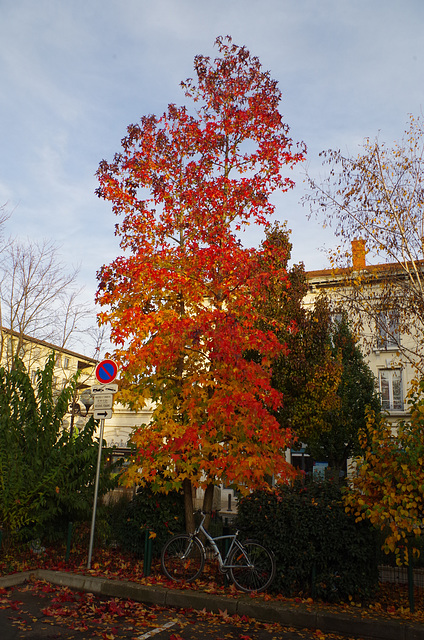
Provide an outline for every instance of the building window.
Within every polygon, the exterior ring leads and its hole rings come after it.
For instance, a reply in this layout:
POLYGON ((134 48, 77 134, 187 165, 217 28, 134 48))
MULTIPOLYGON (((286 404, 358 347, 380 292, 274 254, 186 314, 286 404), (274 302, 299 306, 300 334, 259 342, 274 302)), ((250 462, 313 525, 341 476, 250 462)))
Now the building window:
POLYGON ((63 359, 63 368, 65 369, 69 369, 70 361, 69 357, 64 356, 63 359))
POLYGON ((401 369, 381 369, 379 372, 379 384, 382 406, 383 410, 392 411, 399 411, 403 410, 403 400, 402 377, 401 369))
POLYGON ((380 311, 376 317, 377 349, 384 350, 397 349, 400 343, 399 320, 398 314, 394 311, 380 311))
POLYGON ((313 461, 309 454, 305 454, 305 447, 303 447, 299 450, 291 450, 291 464, 297 469, 301 471, 306 475, 310 477, 312 476, 313 468, 313 461))
POLYGON ((343 319, 343 314, 338 312, 335 312, 331 314, 331 320, 333 327, 337 327, 342 323, 343 319))

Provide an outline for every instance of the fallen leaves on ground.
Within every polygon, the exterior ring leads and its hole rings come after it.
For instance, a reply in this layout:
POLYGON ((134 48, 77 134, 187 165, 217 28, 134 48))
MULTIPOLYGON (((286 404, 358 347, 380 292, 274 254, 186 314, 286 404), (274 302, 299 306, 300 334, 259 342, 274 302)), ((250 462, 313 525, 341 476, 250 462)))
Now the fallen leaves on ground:
POLYGON ((121 638, 140 638, 140 632, 144 638, 144 633, 171 626, 176 626, 176 630, 171 632, 170 640, 183 640, 188 637, 185 631, 194 625, 196 637, 201 637, 203 631, 207 637, 216 632, 216 640, 256 640, 258 632, 267 632, 272 640, 283 638, 287 632, 292 639, 316 638, 316 640, 349 640, 345 637, 311 630, 288 628, 278 623, 263 623, 244 616, 231 615, 225 610, 215 614, 205 610, 181 609, 177 610, 155 605, 147 606, 131 600, 112 598, 100 598, 92 594, 73 591, 67 587, 55 586, 41 580, 31 579, 27 583, 6 589, 5 601, 12 612, 7 616, 13 625, 26 634, 33 632, 32 625, 40 620, 44 630, 50 625, 59 628, 84 633, 84 637, 105 640, 117 640, 121 638), (31 598, 46 600, 46 607, 40 609, 44 618, 35 617, 28 611, 29 603, 34 611, 34 604, 31 598), (18 594, 23 600, 15 599, 18 594))
MULTIPOLYGON (((15 594, 20 594, 24 601, 23 594, 29 594, 41 600, 46 599, 46 606, 41 608, 41 613, 46 623, 82 632, 89 632, 90 638, 93 633, 100 634, 103 640, 115 640, 116 626, 123 623, 129 632, 139 633, 142 628, 148 629, 157 627, 157 619, 161 608, 154 605, 147 606, 129 599, 120 599, 114 598, 102 599, 91 593, 77 592, 66 587, 54 586, 41 580, 32 580, 22 585, 7 589, 7 594, 2 600, 2 609, 8 608, 17 614, 10 616, 14 623, 23 630, 31 629, 31 618, 22 600, 14 600, 15 594)), ((34 618, 32 623, 38 619, 34 618)))
MULTIPOLYGON (((84 574, 111 579, 129 580, 140 584, 153 585, 182 590, 196 590, 211 594, 217 594, 236 599, 242 595, 232 584, 227 584, 225 578, 218 573, 213 563, 208 563, 200 579, 193 583, 177 584, 169 580, 161 573, 159 560, 153 560, 150 576, 146 577, 143 572, 143 563, 129 554, 123 554, 114 549, 95 549, 95 559, 90 570, 87 569, 87 549, 74 547, 69 562, 65 562, 65 549, 60 547, 46 549, 43 553, 34 554, 30 549, 23 553, 20 549, 15 558, 12 554, 0 558, 0 576, 18 572, 38 569, 46 569, 84 574)), ((415 613, 410 612, 409 605, 407 584, 382 583, 374 599, 367 602, 356 602, 353 598, 344 603, 334 604, 315 602, 309 597, 286 598, 280 595, 265 593, 251 595, 252 598, 269 602, 283 602, 295 607, 315 608, 320 607, 332 612, 353 613, 362 617, 376 617, 395 618, 424 623, 424 589, 415 589, 415 613)), ((4 589, 0 589, 0 609, 3 605, 4 589)))

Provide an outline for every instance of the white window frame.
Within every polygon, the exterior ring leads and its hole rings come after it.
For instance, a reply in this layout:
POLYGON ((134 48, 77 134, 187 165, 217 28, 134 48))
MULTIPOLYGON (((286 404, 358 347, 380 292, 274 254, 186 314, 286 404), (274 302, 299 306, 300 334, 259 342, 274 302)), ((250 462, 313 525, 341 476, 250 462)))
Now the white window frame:
POLYGON ((377 313, 376 322, 376 346, 377 350, 395 350, 399 348, 400 344, 399 318, 397 311, 382 310, 377 313))
POLYGON ((386 411, 404 411, 403 383, 402 368, 388 368, 386 369, 379 369, 378 376, 379 387, 382 409, 386 411))

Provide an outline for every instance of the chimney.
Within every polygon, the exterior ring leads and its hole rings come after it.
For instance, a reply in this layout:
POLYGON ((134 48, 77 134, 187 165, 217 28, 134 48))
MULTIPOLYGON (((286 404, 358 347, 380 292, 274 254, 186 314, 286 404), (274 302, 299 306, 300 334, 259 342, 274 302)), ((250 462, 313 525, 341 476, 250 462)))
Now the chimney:
POLYGON ((366 244, 364 239, 355 239, 351 241, 352 253, 352 257, 353 269, 356 271, 360 270, 365 269, 366 264, 365 259, 366 250, 365 249, 365 244, 366 244))

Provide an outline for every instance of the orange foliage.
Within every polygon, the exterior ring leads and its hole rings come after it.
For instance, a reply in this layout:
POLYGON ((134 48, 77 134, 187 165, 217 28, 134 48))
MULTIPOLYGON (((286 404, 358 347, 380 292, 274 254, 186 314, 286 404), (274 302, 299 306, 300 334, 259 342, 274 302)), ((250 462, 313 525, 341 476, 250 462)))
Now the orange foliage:
POLYGON ((422 436, 424 425, 424 380, 414 385, 409 395, 409 400, 411 407, 411 417, 409 421, 400 421, 396 427, 396 432, 383 420, 377 420, 371 412, 368 418, 368 434, 363 433, 361 443, 363 454, 358 460, 358 473, 345 496, 346 510, 354 514, 358 520, 367 519, 384 533, 383 550, 395 553, 398 564, 408 564, 410 551, 418 553, 416 540, 421 536, 424 513, 424 445, 422 436))
POLYGON ((138 450, 125 478, 127 482, 151 483, 162 490, 181 487, 185 478, 199 486, 226 480, 242 489, 263 485, 266 474, 291 475, 283 453, 291 441, 291 433, 280 428, 272 413, 281 403, 281 395, 272 388, 270 362, 283 348, 272 331, 258 329, 260 318, 256 301, 269 278, 277 278, 289 290, 284 249, 264 242, 260 249, 244 248, 235 234, 252 222, 266 227, 274 208, 267 197, 276 189, 287 190, 293 182, 279 173, 282 165, 290 167, 303 158, 302 151, 294 151, 277 106, 281 95, 274 82, 244 47, 234 46, 229 38, 216 40, 221 57, 213 61, 198 55, 195 60, 197 84, 192 79, 183 84, 186 94, 197 106, 197 113, 191 116, 186 108, 170 105, 163 117, 143 117, 140 124, 131 126, 113 163, 100 163, 98 195, 112 202, 114 213, 124 216, 117 228, 125 254, 100 270, 97 300, 104 309, 99 315, 101 323, 109 323, 126 384, 120 399, 139 409, 149 397, 156 405, 151 424, 138 429, 132 439, 138 450), (243 356, 249 348, 261 353, 261 362, 248 361, 243 356), (275 254, 274 268, 263 257, 275 254))

